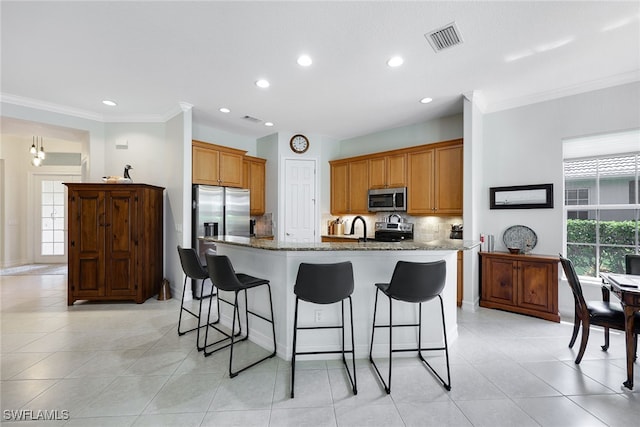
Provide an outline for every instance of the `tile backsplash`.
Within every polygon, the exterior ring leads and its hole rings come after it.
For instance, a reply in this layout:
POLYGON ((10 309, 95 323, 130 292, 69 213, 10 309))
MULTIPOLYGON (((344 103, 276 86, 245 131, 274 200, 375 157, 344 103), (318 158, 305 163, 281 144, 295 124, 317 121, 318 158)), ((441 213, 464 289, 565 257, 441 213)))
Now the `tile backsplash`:
MULTIPOLYGON (((412 216, 405 213, 398 213, 401 217, 403 222, 407 222, 414 223, 414 240, 419 241, 427 241, 444 239, 448 239, 453 224, 462 224, 462 217, 438 217, 412 216)), ((361 215, 365 220, 367 224, 367 233, 368 237, 373 237, 375 232, 375 222, 381 222, 389 218, 389 213, 372 214, 361 215)), ((321 235, 327 235, 327 222, 339 217, 327 213, 322 215, 321 224, 321 235)), ((351 223, 355 215, 346 215, 341 217, 345 222, 345 233, 350 232, 351 223)), ((358 222, 355 229, 356 234, 362 234, 362 224, 358 222)))
POLYGON ((254 231, 256 236, 260 237, 261 236, 273 236, 273 230, 272 213, 267 213, 261 216, 251 217, 256 220, 256 222, 254 231))

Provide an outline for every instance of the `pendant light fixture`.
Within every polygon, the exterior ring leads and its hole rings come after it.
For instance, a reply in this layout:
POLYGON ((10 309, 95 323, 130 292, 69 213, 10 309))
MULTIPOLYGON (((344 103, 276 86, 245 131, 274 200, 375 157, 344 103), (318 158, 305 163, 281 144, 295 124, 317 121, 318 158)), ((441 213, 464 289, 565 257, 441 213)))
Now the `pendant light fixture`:
POLYGON ((32 165, 37 167, 41 166, 42 162, 46 156, 44 151, 43 142, 43 137, 38 137, 34 136, 32 139, 32 145, 29 152, 33 155, 31 162, 32 165), (38 145, 38 140, 39 142, 39 148, 38 145))

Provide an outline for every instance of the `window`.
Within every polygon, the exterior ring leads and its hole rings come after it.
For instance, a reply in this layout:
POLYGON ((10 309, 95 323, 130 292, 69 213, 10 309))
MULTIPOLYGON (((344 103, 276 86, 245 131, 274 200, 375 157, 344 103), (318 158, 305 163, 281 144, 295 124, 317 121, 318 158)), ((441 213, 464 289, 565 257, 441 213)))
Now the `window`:
MULTIPOLYGON (((589 205, 589 189, 585 188, 567 189, 565 184, 565 205, 589 205)), ((588 211, 581 211, 577 210, 567 212, 567 218, 572 219, 588 219, 588 211)))
POLYGON ((624 273, 624 255, 640 253, 639 235, 640 213, 640 201, 637 190, 640 165, 640 132, 636 131, 568 140, 564 141, 564 175, 566 250, 567 257, 572 260, 578 274, 582 276, 598 277, 600 272, 624 273))
POLYGON ((50 255, 64 255, 65 251, 65 189, 62 181, 48 180, 43 180, 41 190, 41 203, 42 209, 40 222, 41 226, 41 255, 45 256, 50 255))

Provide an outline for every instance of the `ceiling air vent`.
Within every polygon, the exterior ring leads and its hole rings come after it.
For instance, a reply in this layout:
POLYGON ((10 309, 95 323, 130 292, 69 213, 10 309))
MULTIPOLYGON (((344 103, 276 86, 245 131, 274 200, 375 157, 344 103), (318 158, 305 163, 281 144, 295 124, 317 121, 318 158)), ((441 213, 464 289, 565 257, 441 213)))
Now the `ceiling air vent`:
POLYGON ((259 119, 248 115, 244 115, 246 116, 241 117, 245 120, 249 121, 253 123, 259 123, 263 121, 259 119))
POLYGON ((436 52, 461 44, 463 41, 462 37, 454 21, 453 22, 443 27, 425 34, 425 36, 434 50, 436 52))

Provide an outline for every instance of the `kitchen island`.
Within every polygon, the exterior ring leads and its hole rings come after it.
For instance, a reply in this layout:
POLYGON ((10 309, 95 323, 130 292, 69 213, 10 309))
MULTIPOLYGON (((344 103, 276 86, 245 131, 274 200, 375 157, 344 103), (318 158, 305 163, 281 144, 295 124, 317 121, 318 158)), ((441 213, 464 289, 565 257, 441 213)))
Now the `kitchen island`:
MULTIPOLYGON (((228 255, 236 271, 267 279, 271 282, 276 332, 277 354, 288 361, 291 357, 295 298, 293 289, 300 263, 331 263, 351 261, 353 265, 355 287, 352 295, 354 316, 355 352, 357 358, 368 357, 372 325, 376 283, 389 282, 397 261, 426 262, 445 260, 447 264, 446 284, 442 294, 444 304, 448 340, 454 340, 457 336, 456 293, 457 267, 457 250, 469 250, 478 246, 477 242, 457 240, 441 240, 429 242, 362 242, 344 243, 328 242, 298 243, 228 236, 202 238, 216 243, 218 255, 228 255)), ((318 305, 301 302, 299 310, 299 325, 319 326, 339 324, 340 304, 318 305)), ((322 351, 340 348, 340 333, 334 330, 317 330, 298 334, 298 351, 322 351)), ((423 346, 436 346, 441 344, 441 323, 438 302, 434 300, 423 305, 423 346)), ((415 322, 417 318, 417 304, 408 304, 395 301, 394 306, 394 322, 415 322)), ((403 348, 415 347, 417 328, 401 328, 394 331, 394 347, 403 348)), ((252 324, 250 339, 260 345, 269 348, 270 344, 270 327, 262 322, 257 321, 252 324)), ((266 288, 249 291, 249 305, 263 315, 268 313, 268 297, 266 288)), ((374 355, 384 356, 389 353, 382 337, 374 347, 374 355)), ((387 299, 383 298, 378 314, 379 322, 385 322, 388 311, 387 299)), ((231 324, 231 310, 222 305, 222 323, 231 324)))

